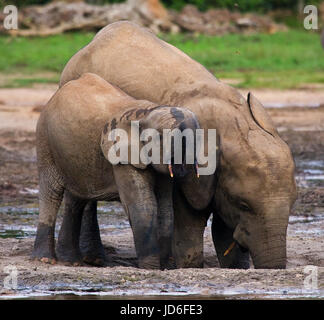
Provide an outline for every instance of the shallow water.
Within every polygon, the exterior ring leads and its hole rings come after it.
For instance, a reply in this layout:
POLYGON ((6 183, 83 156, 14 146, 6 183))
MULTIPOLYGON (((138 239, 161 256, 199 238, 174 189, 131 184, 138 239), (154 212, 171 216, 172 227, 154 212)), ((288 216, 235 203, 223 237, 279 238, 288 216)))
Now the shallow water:
POLYGON ((20 239, 22 238, 33 237, 36 233, 36 223, 38 216, 38 207, 32 207, 28 206, 8 206, 0 207, 0 238, 16 238, 20 239))
POLYGON ((177 295, 176 294, 170 295, 157 294, 137 295, 119 295, 103 294, 101 291, 97 292, 81 294, 77 292, 69 291, 65 291, 54 293, 43 293, 38 294, 32 293, 24 293, 14 296, 0 296, 0 300, 13 299, 22 300, 130 300, 167 300, 165 301, 174 300, 249 300, 251 299, 256 300, 271 299, 275 300, 280 299, 293 300, 297 299, 310 300, 314 300, 323 299, 323 295, 320 293, 309 292, 309 293, 296 292, 289 290, 283 290, 280 292, 274 292, 246 293, 238 294, 240 293, 227 292, 227 294, 202 295, 196 294, 187 295, 189 294, 177 295))
POLYGON ((250 290, 242 288, 224 289, 217 289, 208 294, 204 294, 192 287, 187 287, 183 286, 175 288, 170 288, 169 292, 162 292, 158 289, 147 289, 143 294, 143 288, 138 290, 134 289, 128 290, 115 290, 112 286, 99 288, 70 285, 70 288, 66 289, 67 285, 63 283, 61 291, 56 283, 56 288, 52 290, 34 290, 20 288, 14 296, 10 295, 1 295, 0 299, 9 299, 50 300, 139 300, 179 300, 183 299, 190 300, 195 300, 199 299, 208 300, 218 300, 237 299, 237 300, 248 299, 320 299, 324 298, 324 294, 323 290, 310 290, 284 287, 276 290, 256 289, 250 290))
POLYGON ((315 186, 320 187, 324 187, 324 160, 296 160, 297 172, 296 178, 298 185, 302 186, 303 187, 311 187, 315 186))
MULTIPOLYGON (((34 237, 36 233, 36 229, 38 217, 38 207, 37 203, 26 206, 6 206, 0 207, 0 238, 16 238, 18 239, 34 237)), ((98 220, 99 218, 101 232, 117 233, 126 228, 131 228, 121 205, 120 203, 115 202, 106 204, 98 203, 98 220)), ((61 211, 58 215, 56 231, 56 235, 57 237, 62 219, 62 214, 61 211)))
POLYGON ((0 225, 0 238, 13 238, 20 239, 35 236, 36 232, 36 228, 27 228, 27 229, 18 225, 12 226, 11 227, 0 225))

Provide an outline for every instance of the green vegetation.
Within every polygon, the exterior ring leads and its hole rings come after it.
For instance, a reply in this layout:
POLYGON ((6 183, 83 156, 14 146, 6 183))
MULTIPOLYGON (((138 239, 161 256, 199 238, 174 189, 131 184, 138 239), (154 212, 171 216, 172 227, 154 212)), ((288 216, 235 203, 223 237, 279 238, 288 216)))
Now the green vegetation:
POLYGON ((40 38, 36 37, 31 38, 17 37, 0 36, 0 50, 1 54, 0 63, 0 72, 22 72, 51 71, 61 72, 65 64, 75 52, 91 41, 94 35, 93 33, 68 33, 66 34, 58 35, 40 38))
POLYGON ((58 83, 60 78, 58 73, 57 75, 40 78, 41 77, 28 77, 20 76, 20 78, 17 76, 12 79, 5 79, 2 84, 0 81, 0 87, 7 88, 12 88, 29 87, 33 86, 35 84, 47 84, 51 83, 56 84, 58 83))
POLYGON ((288 88, 297 87, 304 83, 324 83, 324 59, 323 48, 321 47, 319 34, 302 31, 291 31, 274 34, 240 35, 227 35, 223 37, 215 37, 201 36, 193 38, 189 38, 183 35, 168 36, 164 39, 185 52, 194 59, 200 62, 216 76, 221 79, 226 78, 237 79, 241 81, 235 86, 242 87, 280 87, 288 88))
MULTIPOLYGON (((162 38, 174 45, 202 64, 220 79, 237 79, 234 85, 241 87, 253 87, 294 88, 306 83, 324 83, 324 54, 320 42, 319 34, 305 31, 291 31, 274 34, 242 35, 228 35, 220 37, 200 36, 192 36, 184 34, 172 35, 162 35, 162 38)), ((0 36, 0 73, 4 76, 10 76, 10 81, 0 84, 4 86, 26 86, 35 83, 52 82, 56 83, 59 78, 59 74, 70 57, 78 50, 87 44, 93 37, 94 33, 69 33, 45 38, 14 38, 6 36, 0 36)))

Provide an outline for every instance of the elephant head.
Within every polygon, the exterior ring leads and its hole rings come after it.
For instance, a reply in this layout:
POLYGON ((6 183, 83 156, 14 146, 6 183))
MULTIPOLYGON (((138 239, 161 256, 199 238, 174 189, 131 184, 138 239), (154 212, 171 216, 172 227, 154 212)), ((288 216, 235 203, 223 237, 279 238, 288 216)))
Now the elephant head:
MULTIPOLYGON (((173 225, 174 225, 172 196, 173 192, 173 184, 168 175, 179 177, 185 175, 188 167, 192 166, 195 161, 195 156, 190 164, 186 157, 182 157, 181 161, 177 163, 176 158, 179 151, 175 144, 169 143, 170 148, 165 148, 164 140, 166 133, 177 129, 178 135, 188 129, 194 134, 199 125, 195 116, 190 110, 164 106, 151 106, 147 108, 135 108, 127 111, 119 117, 106 124, 102 133, 101 148, 104 155, 114 168, 114 175, 120 198, 130 219, 133 230, 135 246, 139 261, 139 266, 144 268, 151 267, 171 268, 175 266, 172 254, 173 225), (110 156, 116 152, 120 155, 114 159, 110 156), (119 140, 113 138, 118 134, 119 140), (157 252, 159 252, 159 258, 157 261, 157 252), (122 153, 127 156, 120 157, 122 153)), ((181 151, 181 155, 191 151, 186 149, 187 145, 181 151)), ((190 150, 195 145, 193 140, 193 144, 188 145, 190 150)))
MULTIPOLYGON (((247 104, 247 113, 236 113, 235 127, 222 133, 220 139, 220 147, 219 162, 216 174, 216 191, 214 199, 214 210, 225 223, 233 232, 233 237, 241 250, 250 252, 255 268, 286 268, 286 237, 289 214, 292 206, 296 199, 296 185, 294 177, 295 164, 289 148, 279 136, 263 106, 253 95, 249 93, 247 104), (249 113, 247 117, 243 115, 249 113)), ((214 220, 212 225, 214 244, 217 249, 217 224, 214 220)), ((226 259, 223 254, 218 252, 219 261, 226 259)))
POLYGON ((119 121, 115 118, 109 123, 106 124, 102 133, 101 147, 104 155, 113 165, 120 163, 124 164, 129 163, 139 169, 145 169, 150 163, 154 169, 160 173, 178 177, 186 176, 188 165, 196 163, 195 148, 195 130, 199 128, 199 123, 194 113, 185 108, 180 108, 165 106, 153 106, 155 107, 130 109, 120 116, 119 121), (179 151, 175 143, 175 137, 171 135, 172 131, 180 135, 181 143, 181 161, 177 161, 175 154, 179 151), (192 154, 192 162, 186 162, 186 152, 192 154), (110 156, 119 149, 119 157, 114 160, 110 156), (186 142, 187 136, 182 134, 188 129, 192 134, 186 142), (166 135, 170 137, 170 145, 167 144, 166 135), (120 156, 122 152, 127 156, 124 160, 120 156), (116 139, 116 135, 120 136, 120 140, 116 139), (121 130, 116 132, 114 129, 121 130))

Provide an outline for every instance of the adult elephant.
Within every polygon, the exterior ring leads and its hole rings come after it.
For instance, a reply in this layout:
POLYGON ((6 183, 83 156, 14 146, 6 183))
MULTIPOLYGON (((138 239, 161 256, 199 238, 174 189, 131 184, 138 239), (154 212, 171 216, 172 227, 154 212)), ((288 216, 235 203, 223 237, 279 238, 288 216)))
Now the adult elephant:
POLYGON ((249 268, 249 252, 252 258, 255 268, 286 268, 286 238, 289 214, 292 206, 296 199, 296 185, 294 175, 294 162, 289 148, 279 135, 261 103, 250 93, 246 101, 237 90, 220 82, 201 65, 173 46, 157 38, 153 33, 130 22, 116 22, 102 29, 89 44, 74 55, 67 64, 62 74, 60 84, 79 77, 84 72, 96 73, 137 99, 145 99, 159 103, 186 106, 196 114, 203 129, 217 129, 218 145, 217 169, 215 174, 203 176, 199 179, 193 179, 193 173, 178 181, 179 185, 174 198, 175 221, 174 248, 177 267, 201 267, 203 263, 203 234, 208 216, 213 211, 212 236, 221 267, 242 268, 249 268))
POLYGON ((163 150, 168 150, 158 142, 153 149, 153 141, 160 141, 160 137, 151 142, 152 158, 156 154, 155 162, 148 166, 150 159, 145 157, 145 149, 142 141, 147 129, 154 129, 160 136, 165 129, 194 130, 199 128, 198 120, 190 110, 163 106, 143 100, 135 100, 97 75, 86 73, 76 80, 71 81, 59 89, 43 110, 37 125, 37 159, 40 187, 40 212, 36 238, 32 257, 49 263, 57 258, 61 261, 73 263, 81 263, 83 254, 85 261, 94 264, 102 264, 103 250, 101 246, 100 235, 91 239, 92 250, 82 250, 79 245, 79 239, 83 209, 89 200, 116 200, 120 198, 128 215, 133 232, 139 268, 172 268, 174 264, 171 254, 173 222, 172 199, 172 188, 173 182, 169 174, 169 169, 176 175, 183 176, 187 167, 183 163, 174 164, 174 152, 169 153, 171 163, 164 164, 161 160, 163 150), (65 211, 55 253, 54 242, 54 231, 57 212, 64 194, 65 200, 65 211), (140 149, 139 161, 135 158, 137 145, 140 149), (138 134, 132 125, 133 121, 138 122, 138 134), (119 156, 114 158, 113 145, 116 150, 119 156), (113 139, 113 135, 119 135, 120 139, 113 139))

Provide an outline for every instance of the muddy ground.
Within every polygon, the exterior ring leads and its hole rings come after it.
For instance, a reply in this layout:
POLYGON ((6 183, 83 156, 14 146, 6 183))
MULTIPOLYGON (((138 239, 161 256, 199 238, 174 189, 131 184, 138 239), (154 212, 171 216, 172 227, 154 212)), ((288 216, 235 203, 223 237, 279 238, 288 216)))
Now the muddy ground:
MULTIPOLYGON (((38 190, 35 145, 35 126, 41 110, 56 89, 55 85, 25 89, 0 89, 0 298, 25 297, 74 298, 81 295, 90 298, 120 298, 139 296, 169 298, 188 296, 195 298, 213 298, 217 299, 240 298, 324 298, 324 88, 305 88, 301 90, 287 91, 253 90, 254 94, 264 103, 279 130, 282 137, 290 146, 294 155, 297 167, 296 174, 299 191, 299 196, 292 213, 288 229, 288 265, 286 270, 231 270, 219 268, 211 238, 210 225, 206 228, 204 252, 205 256, 205 268, 163 271, 143 270, 138 269, 131 230, 120 203, 100 203, 99 218, 102 237, 108 258, 107 267, 99 268, 86 266, 76 267, 60 265, 46 265, 29 259, 32 249, 38 214, 37 196, 38 190), (3 281, 7 275, 5 268, 10 265, 16 267, 18 272, 18 286, 16 290, 8 289, 3 286, 3 281), (308 265, 317 266, 317 281, 312 288, 306 288, 303 283, 308 274, 304 268, 308 265)), ((62 222, 59 214, 58 225, 62 222)))

